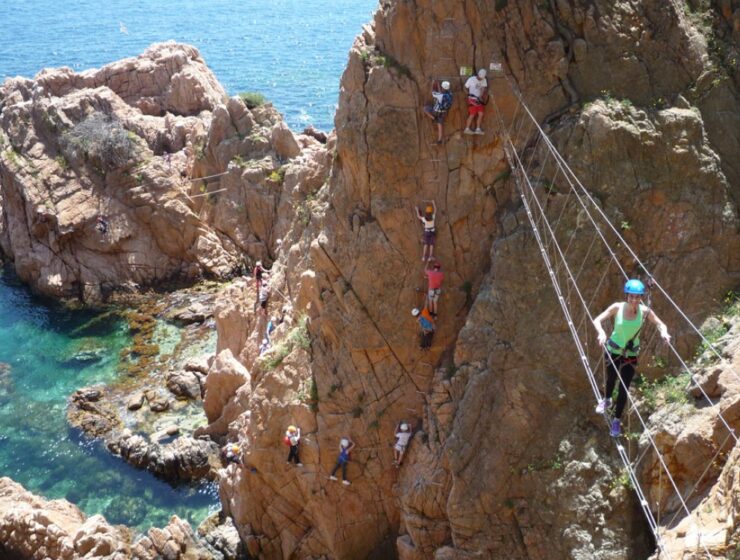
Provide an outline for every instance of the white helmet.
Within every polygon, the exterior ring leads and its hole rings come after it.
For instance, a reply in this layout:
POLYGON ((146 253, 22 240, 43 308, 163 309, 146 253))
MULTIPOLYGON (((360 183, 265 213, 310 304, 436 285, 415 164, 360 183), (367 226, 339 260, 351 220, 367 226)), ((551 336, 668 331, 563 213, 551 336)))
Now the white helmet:
POLYGON ((400 427, 402 431, 407 431, 409 429, 408 424, 404 423, 402 423, 400 427))
POLYGON ((342 438, 340 441, 340 446, 343 448, 345 448, 349 446, 349 440, 346 438, 342 438))
POLYGON ((477 75, 479 79, 483 79, 486 77, 487 73, 486 69, 484 68, 482 68, 478 70, 477 75))
POLYGON ((256 266, 260 267, 262 266, 262 262, 261 260, 257 260, 255 264, 256 264, 256 266))
POLYGON ((416 317, 420 314, 420 310, 417 308, 413 308, 411 312, 412 316, 416 317))
POLYGON ((442 89, 447 90, 451 89, 450 88, 450 82, 448 81, 443 81, 441 84, 442 89))
POLYGON ((262 341, 262 345, 264 345, 268 344, 268 340, 265 338, 263 338, 262 341))

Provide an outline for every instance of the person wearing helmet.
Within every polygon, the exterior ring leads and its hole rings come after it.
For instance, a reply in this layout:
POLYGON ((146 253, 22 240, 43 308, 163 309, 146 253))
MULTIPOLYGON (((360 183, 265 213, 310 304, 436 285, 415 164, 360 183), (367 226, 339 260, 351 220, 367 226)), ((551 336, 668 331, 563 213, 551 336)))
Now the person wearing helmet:
POLYGON ((340 440, 339 453, 336 465, 331 472, 329 479, 335 481, 337 480, 335 473, 341 466, 342 470, 342 483, 345 485, 350 485, 350 481, 347 480, 347 465, 350 459, 350 454, 355 445, 350 438, 345 437, 340 440))
POLYGON ((443 144, 443 124, 448 111, 452 105, 452 95, 450 82, 434 80, 432 86, 432 90, 433 104, 424 105, 424 114, 432 120, 437 125, 437 144, 443 144))
POLYGON ((432 258, 433 254, 436 237, 435 219, 436 215, 436 204, 434 200, 432 200, 430 205, 426 206, 424 213, 423 214, 418 206, 416 209, 417 218, 423 223, 423 237, 422 241, 423 245, 423 249, 422 262, 432 258))
POLYGON ((464 85, 468 94, 467 98, 468 114, 464 134, 472 134, 483 135, 484 132, 481 127, 484 111, 488 96, 488 86, 486 78, 486 70, 481 68, 476 75, 470 76, 464 85), (470 129, 475 118, 476 120, 476 126, 475 130, 470 129))
POLYGON ((232 463, 239 464, 241 460, 240 457, 240 448, 238 444, 234 443, 228 443, 222 450, 224 458, 228 463, 232 463))
POLYGON ((415 308, 412 310, 412 314, 417 320, 421 329, 420 338, 420 349, 427 349, 431 347, 431 345, 435 330, 435 324, 434 319, 426 305, 422 310, 415 308))
POLYGON ((298 449, 300 442, 301 434, 300 429, 290 424, 286 431, 285 438, 286 442, 290 447, 289 454, 286 462, 290 464, 291 460, 295 462, 296 466, 301 467, 303 466, 299 459, 298 449))
POLYGON ((444 278, 444 274, 441 269, 441 265, 439 261, 435 262, 431 270, 429 269, 428 264, 432 261, 427 261, 424 271, 424 274, 428 281, 427 300, 430 312, 433 317, 437 317, 437 305, 439 297, 441 293, 441 286, 444 278))
POLYGON ((394 447, 394 463, 398 469, 401 465, 406 448, 410 439, 413 435, 409 425, 405 422, 402 421, 398 423, 395 433, 396 441, 394 447))
POLYGON ((618 387, 618 393, 610 433, 614 437, 621 435, 621 418, 627 399, 627 392, 635 374, 640 344, 639 336, 645 317, 656 325, 664 341, 669 342, 670 338, 666 325, 650 308, 642 303, 642 298, 645 293, 645 285, 639 279, 631 279, 626 282, 624 289, 627 301, 613 303, 592 321, 597 332, 599 344, 605 348, 605 359, 607 375, 605 395, 600 399, 596 408, 597 413, 605 413, 612 405, 611 397, 619 376, 621 382, 618 387), (614 327, 608 339, 602 325, 603 320, 614 317, 614 327))
POLYGON ((263 275, 266 271, 263 267, 261 260, 257 260, 254 267, 253 271, 253 275, 256 284, 256 288, 258 292, 261 286, 263 275))
POLYGON ((258 291, 258 298, 259 306, 258 313, 266 317, 269 301, 270 293, 269 278, 267 274, 263 274, 260 287, 258 291))

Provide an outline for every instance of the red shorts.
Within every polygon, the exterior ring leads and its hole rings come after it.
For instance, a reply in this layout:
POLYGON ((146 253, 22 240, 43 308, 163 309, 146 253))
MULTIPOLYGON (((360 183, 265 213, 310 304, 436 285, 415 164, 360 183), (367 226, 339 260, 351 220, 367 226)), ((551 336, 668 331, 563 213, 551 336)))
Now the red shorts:
POLYGON ((472 116, 475 115, 484 113, 485 106, 474 101, 470 99, 467 100, 468 108, 468 115, 472 116))

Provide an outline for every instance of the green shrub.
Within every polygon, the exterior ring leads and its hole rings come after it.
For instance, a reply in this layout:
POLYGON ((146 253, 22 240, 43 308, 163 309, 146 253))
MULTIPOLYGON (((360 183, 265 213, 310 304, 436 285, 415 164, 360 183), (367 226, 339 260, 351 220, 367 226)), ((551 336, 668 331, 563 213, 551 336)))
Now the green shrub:
POLYGON ((103 171, 120 167, 129 162, 135 154, 135 145, 132 141, 127 130, 116 120, 110 116, 100 112, 95 112, 90 115, 63 134, 60 143, 62 151, 67 160, 77 160, 83 158, 90 161, 95 168, 103 171))
POLYGON ((263 94, 256 92, 243 92, 238 94, 239 98, 244 102, 249 109, 253 109, 265 104, 266 100, 263 94))
POLYGON ((280 185, 282 185, 284 181, 286 170, 286 166, 282 166, 272 172, 269 177, 269 180, 280 185))
MULTIPOLYGON (((296 325, 287 335, 287 336, 276 345, 260 359, 265 369, 272 370, 276 368, 293 350, 296 347, 306 350, 310 350, 310 336, 308 330, 308 319, 305 315, 300 317, 296 325)), ((318 394, 315 383, 310 392, 315 393, 316 401, 318 401, 318 394)))

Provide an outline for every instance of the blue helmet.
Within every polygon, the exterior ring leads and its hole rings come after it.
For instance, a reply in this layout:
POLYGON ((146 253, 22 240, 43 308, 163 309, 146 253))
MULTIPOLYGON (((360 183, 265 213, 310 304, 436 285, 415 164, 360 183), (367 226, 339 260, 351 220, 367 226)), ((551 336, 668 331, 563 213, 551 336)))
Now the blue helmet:
POLYGON ((638 279, 631 279, 626 282, 624 287, 624 291, 626 294, 643 295, 645 292, 645 287, 643 283, 638 279))

